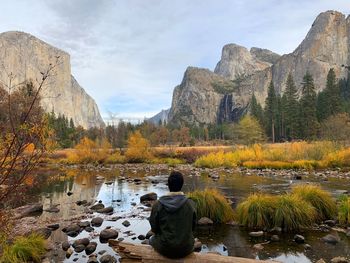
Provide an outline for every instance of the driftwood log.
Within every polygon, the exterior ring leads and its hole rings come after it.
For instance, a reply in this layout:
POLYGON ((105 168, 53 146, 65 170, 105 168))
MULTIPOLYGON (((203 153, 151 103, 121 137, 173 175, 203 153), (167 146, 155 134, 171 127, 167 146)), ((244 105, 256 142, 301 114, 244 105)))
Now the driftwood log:
POLYGON ((212 253, 193 253, 184 258, 180 259, 170 259, 163 256, 158 253, 149 245, 144 245, 132 244, 124 242, 114 242, 110 243, 110 244, 120 256, 120 262, 125 263, 141 263, 139 262, 148 263, 255 263, 259 262, 270 263, 276 263, 276 261, 261 261, 253 259, 244 258, 236 257, 224 256, 212 253))

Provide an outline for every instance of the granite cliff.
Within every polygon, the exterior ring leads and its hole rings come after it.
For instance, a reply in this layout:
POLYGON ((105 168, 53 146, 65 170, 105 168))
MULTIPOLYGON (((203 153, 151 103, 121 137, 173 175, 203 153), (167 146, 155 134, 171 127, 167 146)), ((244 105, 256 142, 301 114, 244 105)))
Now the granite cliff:
POLYGON ((327 75, 330 68, 334 68, 338 78, 346 76, 346 70, 342 65, 350 65, 350 15, 346 18, 344 14, 336 11, 327 11, 318 15, 302 43, 291 53, 280 56, 266 49, 254 48, 248 49, 235 44, 228 44, 223 47, 221 59, 213 72, 209 70, 190 67, 186 70, 181 84, 174 88, 172 104, 168 116, 169 122, 176 124, 202 124, 219 123, 227 121, 236 121, 247 111, 252 93, 256 95, 258 101, 264 106, 268 85, 272 80, 278 93, 283 93, 288 74, 291 73, 299 89, 304 75, 308 71, 313 75, 317 91, 324 89, 327 75))
POLYGON ((42 92, 42 105, 45 110, 49 112, 53 110, 57 114, 63 114, 69 118, 72 118, 75 124, 83 126, 85 128, 104 125, 97 106, 95 102, 78 83, 71 74, 70 55, 63 51, 52 46, 29 34, 21 32, 12 31, 0 34, 0 81, 8 84, 8 73, 12 72, 15 76, 13 83, 20 83, 26 80, 31 80, 35 83, 37 79, 41 79, 41 72, 45 71, 50 63, 55 63, 57 55, 59 58, 59 62, 55 69, 54 73, 48 80, 42 92))

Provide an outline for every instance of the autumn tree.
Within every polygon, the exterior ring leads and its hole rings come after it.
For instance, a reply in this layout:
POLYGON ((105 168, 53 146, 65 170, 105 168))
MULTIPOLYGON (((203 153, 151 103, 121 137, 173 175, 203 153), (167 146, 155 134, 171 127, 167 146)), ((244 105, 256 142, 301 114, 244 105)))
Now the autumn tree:
POLYGON ((149 141, 142 136, 141 132, 137 130, 137 131, 131 133, 127 141, 127 149, 125 155, 127 159, 128 162, 134 162, 134 163, 147 161, 151 158, 151 154, 149 141))
POLYGON ((265 140, 265 135, 263 130, 261 126, 256 118, 252 116, 246 115, 239 122, 236 126, 235 129, 237 136, 237 138, 240 143, 247 144, 259 143, 265 140))
POLYGON ((322 122, 321 125, 320 133, 322 139, 336 141, 347 141, 349 140, 350 130, 350 118, 349 114, 345 113, 340 113, 336 115, 332 115, 322 122))

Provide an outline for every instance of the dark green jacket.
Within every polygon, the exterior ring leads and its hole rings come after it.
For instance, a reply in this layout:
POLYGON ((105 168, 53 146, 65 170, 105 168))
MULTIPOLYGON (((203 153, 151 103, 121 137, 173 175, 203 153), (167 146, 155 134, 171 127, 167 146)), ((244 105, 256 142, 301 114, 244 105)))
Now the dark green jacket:
POLYGON ((179 258, 184 257, 193 251, 194 239, 193 233, 196 223, 196 211, 194 202, 182 194, 170 194, 162 197, 153 205, 150 220, 152 231, 155 233, 152 246, 161 254, 170 258, 179 258))

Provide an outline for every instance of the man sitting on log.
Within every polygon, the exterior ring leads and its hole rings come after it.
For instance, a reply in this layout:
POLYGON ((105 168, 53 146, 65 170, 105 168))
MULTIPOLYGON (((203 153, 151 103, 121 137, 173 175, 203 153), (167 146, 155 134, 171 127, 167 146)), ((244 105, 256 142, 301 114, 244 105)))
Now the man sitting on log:
POLYGON ((185 257, 193 251, 194 241, 193 231, 196 224, 196 211, 194 202, 186 197, 183 192, 180 192, 184 183, 183 175, 179 172, 172 171, 168 179, 168 187, 170 192, 166 195, 161 197, 153 206, 150 218, 150 222, 152 230, 155 234, 150 239, 150 245, 157 251, 164 256, 171 258, 178 258, 185 257))

